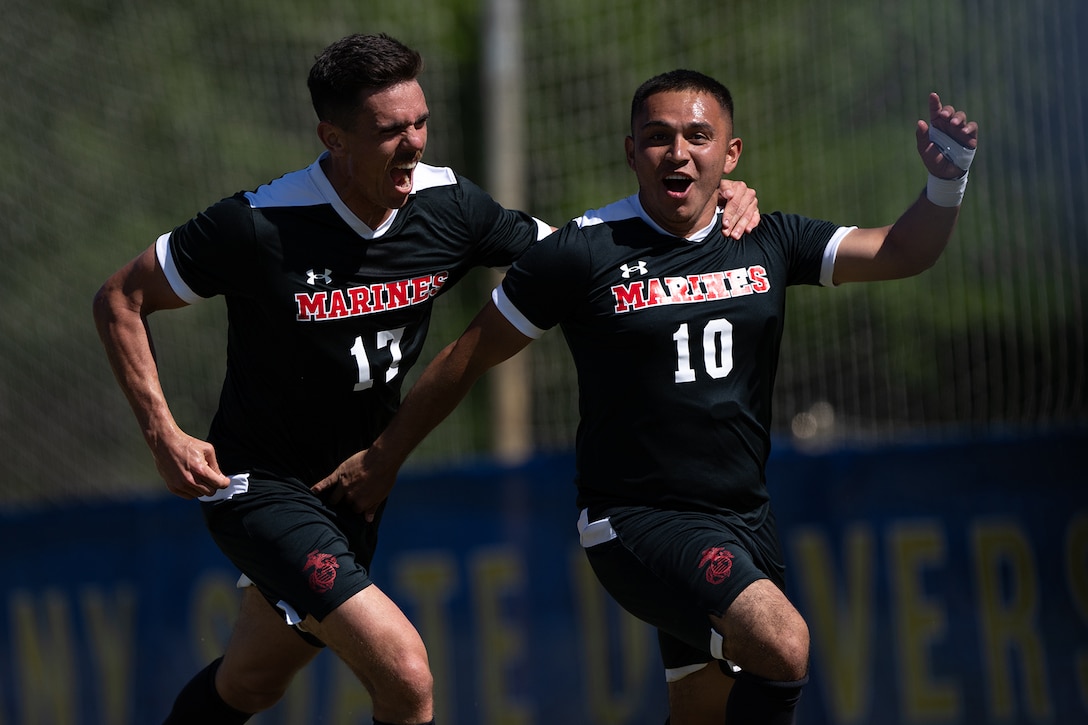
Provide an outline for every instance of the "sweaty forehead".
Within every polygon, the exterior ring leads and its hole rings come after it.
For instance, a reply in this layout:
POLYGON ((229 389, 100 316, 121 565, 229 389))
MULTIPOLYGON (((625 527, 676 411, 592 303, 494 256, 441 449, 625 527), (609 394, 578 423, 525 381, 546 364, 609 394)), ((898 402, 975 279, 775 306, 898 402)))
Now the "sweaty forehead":
POLYGON ((415 123, 429 113, 424 93, 417 81, 413 80, 403 82, 365 93, 359 106, 359 117, 368 124, 381 128, 415 123))
POLYGON ((660 92, 647 97, 632 119, 634 130, 651 126, 684 127, 694 125, 706 125, 729 132, 731 128, 730 120, 719 102, 712 94, 694 90, 660 92))

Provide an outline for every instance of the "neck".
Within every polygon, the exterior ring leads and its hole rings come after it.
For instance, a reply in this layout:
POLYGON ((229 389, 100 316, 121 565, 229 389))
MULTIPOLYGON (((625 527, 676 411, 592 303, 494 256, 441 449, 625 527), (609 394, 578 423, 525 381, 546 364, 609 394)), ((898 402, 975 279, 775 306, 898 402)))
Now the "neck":
POLYGON ((333 189, 350 211, 361 221, 371 229, 377 229, 382 223, 388 219, 392 212, 389 208, 378 207, 364 201, 350 182, 350 173, 343 164, 338 164, 332 156, 326 156, 320 160, 321 168, 333 189))

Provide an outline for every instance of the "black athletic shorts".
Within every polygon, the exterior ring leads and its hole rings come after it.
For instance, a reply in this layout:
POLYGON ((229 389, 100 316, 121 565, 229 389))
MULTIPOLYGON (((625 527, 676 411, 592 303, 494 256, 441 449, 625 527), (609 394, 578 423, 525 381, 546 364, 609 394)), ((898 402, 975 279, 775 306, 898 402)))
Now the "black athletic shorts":
POLYGON ((216 544, 231 561, 285 617, 288 624, 296 624, 309 614, 319 621, 351 597, 372 583, 368 570, 374 555, 382 507, 372 523, 367 523, 363 515, 330 508, 311 492, 309 486, 296 479, 280 479, 254 472, 231 477, 235 483, 212 500, 200 499, 206 524, 216 544))
POLYGON ((721 616, 741 592, 756 580, 767 579, 784 588, 784 567, 772 516, 768 507, 766 516, 755 526, 735 517, 699 512, 669 511, 643 507, 618 507, 596 512, 584 512, 579 528, 589 563, 605 589, 626 611, 657 628, 665 670, 676 670, 722 658, 720 639, 712 630, 708 615, 721 616))

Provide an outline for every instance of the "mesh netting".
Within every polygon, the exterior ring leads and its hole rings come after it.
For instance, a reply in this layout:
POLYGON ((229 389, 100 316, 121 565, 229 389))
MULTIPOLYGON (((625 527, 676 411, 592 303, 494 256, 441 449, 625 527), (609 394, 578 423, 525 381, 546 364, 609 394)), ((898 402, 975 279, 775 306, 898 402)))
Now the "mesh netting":
MULTIPOLYGON (((891 223, 925 184, 912 133, 933 89, 982 124, 982 147, 953 244, 935 269, 918 278, 879 285, 795 290, 791 299, 775 404, 775 434, 821 445, 1088 424, 1084 280, 1088 243, 1085 219, 1087 6, 1078 0, 943 3, 930 0, 822 4, 788 0, 667 3, 642 0, 526 2, 520 26, 524 61, 526 207, 555 224, 634 190, 623 156, 631 91, 647 76, 679 66, 701 69, 729 84, 737 101, 736 130, 746 145, 737 175, 758 190, 761 205, 868 227, 891 223)), ((351 31, 386 31, 423 51, 428 63, 423 82, 433 114, 427 161, 452 166, 488 186, 483 111, 484 8, 478 2, 354 3, 156 3, 47 0, 8 9, 0 34, 3 84, 0 207, 3 230, 0 414, 6 449, 0 463, 6 500, 64 500, 162 489, 133 417, 112 378, 91 323, 90 297, 109 273, 167 230, 218 199, 310 163, 319 150, 304 80, 313 57, 326 43, 351 31)), ((207 429, 222 377, 225 317, 219 300, 152 319, 166 391, 181 426, 198 435, 207 429)), ((569 448, 577 420, 571 365, 559 333, 531 346, 520 383, 531 387, 528 434, 536 449, 569 448)), ((484 386, 423 446, 413 465, 443 464, 490 451, 490 399, 502 388, 484 386)), ((443 300, 424 360, 462 329, 495 279, 481 273, 443 300)))

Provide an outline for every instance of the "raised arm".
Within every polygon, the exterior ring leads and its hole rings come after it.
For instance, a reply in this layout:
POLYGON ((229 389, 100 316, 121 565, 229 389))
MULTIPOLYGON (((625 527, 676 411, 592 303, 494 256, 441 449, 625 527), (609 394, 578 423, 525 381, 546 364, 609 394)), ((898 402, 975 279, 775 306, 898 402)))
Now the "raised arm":
POLYGON ((930 176, 926 190, 892 226, 854 230, 843 239, 835 255, 834 283, 897 279, 918 274, 932 266, 946 247, 956 222, 971 159, 977 146, 978 127, 976 122, 968 120, 965 113, 942 103, 938 95, 932 92, 929 98, 930 121, 919 120, 916 129, 917 149, 930 176))
POLYGON ((180 307, 185 304, 173 291, 160 267, 153 245, 108 278, 93 298, 93 313, 97 329, 115 376, 133 411, 160 473, 172 493, 186 499, 211 494, 229 484, 229 479, 219 470, 213 447, 206 442, 189 436, 179 429, 166 401, 159 378, 152 339, 147 317, 155 311, 180 307))
POLYGON ((484 372, 512 356, 528 345, 532 339, 519 332, 499 311, 493 302, 488 302, 459 338, 442 350, 427 367, 404 399, 394 418, 370 448, 349 458, 332 473, 312 488, 332 506, 345 502, 356 512, 365 512, 367 520, 372 520, 377 507, 388 495, 394 484, 397 473, 412 450, 443 420, 453 411, 484 372))

